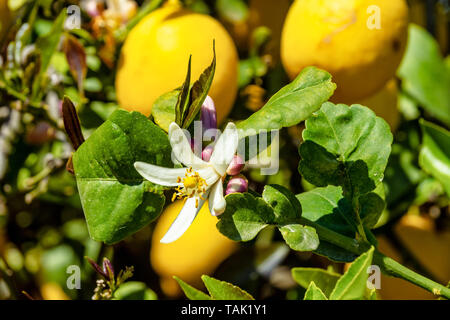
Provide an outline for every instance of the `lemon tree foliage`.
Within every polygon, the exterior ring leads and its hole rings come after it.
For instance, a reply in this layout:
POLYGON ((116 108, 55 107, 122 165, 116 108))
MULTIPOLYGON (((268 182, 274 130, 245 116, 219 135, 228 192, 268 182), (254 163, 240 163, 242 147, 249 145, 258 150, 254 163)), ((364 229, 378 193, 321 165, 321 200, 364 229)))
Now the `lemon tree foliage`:
POLYGON ((450 132, 447 130, 434 124, 421 119, 420 124, 423 135, 423 141, 419 156, 419 162, 422 168, 442 183, 447 194, 450 196, 450 132))
POLYGON ((193 300, 255 300, 250 294, 238 287, 227 282, 218 280, 203 274, 201 278, 204 284, 208 291, 209 295, 208 295, 184 282, 179 277, 173 277, 178 283, 188 299, 193 300))
POLYGON ((438 42, 425 30, 419 26, 411 24, 409 28, 409 39, 407 49, 403 60, 398 70, 398 75, 402 80, 402 89, 421 104, 425 110, 448 126, 450 125, 450 73, 441 54, 438 42))
POLYGON ((368 269, 372 263, 374 248, 372 246, 369 250, 362 254, 351 264, 349 268, 342 276, 332 271, 315 268, 296 268, 292 269, 292 274, 295 281, 307 290, 304 296, 304 300, 349 300, 376 299, 376 294, 367 291, 368 269))
POLYGON ((133 164, 137 161, 144 161, 158 165, 169 167, 173 166, 170 158, 171 150, 167 135, 158 127, 140 113, 117 110, 80 146, 73 156, 73 164, 81 200, 90 234, 93 239, 107 243, 114 243, 132 234, 156 218, 162 210, 165 200, 162 188, 143 179, 135 170, 133 164))
POLYGON ((333 271, 317 268, 311 268, 300 267, 291 269, 293 279, 301 286, 306 289, 308 289, 312 282, 320 288, 326 296, 330 295, 334 288, 341 275, 333 271))
POLYGON ((382 181, 390 153, 393 138, 388 125, 383 119, 378 117, 368 108, 358 105, 347 106, 342 104, 325 103, 319 111, 306 121, 306 128, 303 133, 304 142, 299 149, 301 160, 299 164, 299 171, 306 180, 319 187, 324 187, 329 185, 340 186, 344 197, 352 206, 353 210, 343 210, 339 211, 344 219, 360 233, 364 235, 364 227, 374 227, 384 207, 383 197, 378 194, 375 190, 382 181))
POLYGON ((316 284, 312 281, 308 287, 306 292, 305 293, 304 300, 328 300, 326 296, 320 288, 316 286, 316 284))
POLYGON ((253 130, 257 133, 261 130, 277 130, 295 125, 305 120, 332 96, 336 86, 331 80, 331 76, 328 72, 312 67, 307 67, 289 84, 284 87, 271 97, 267 103, 257 112, 252 115, 247 119, 240 122, 237 126, 242 132, 241 138, 250 135, 253 130))
POLYGON ((121 300, 157 300, 157 296, 155 292, 147 287, 145 283, 137 281, 130 281, 120 285, 120 286, 114 293, 114 299, 121 300))
POLYGON ((319 239, 313 227, 300 225, 301 209, 300 204, 293 194, 287 189, 281 186, 273 185, 266 185, 263 192, 262 197, 255 196, 250 193, 239 193, 231 194, 226 197, 227 205, 225 212, 220 216, 217 225, 219 231, 232 240, 241 241, 247 241, 251 240, 263 229, 269 225, 273 225, 277 226, 286 242, 292 249, 300 251, 310 251, 316 249, 319 244, 319 239))

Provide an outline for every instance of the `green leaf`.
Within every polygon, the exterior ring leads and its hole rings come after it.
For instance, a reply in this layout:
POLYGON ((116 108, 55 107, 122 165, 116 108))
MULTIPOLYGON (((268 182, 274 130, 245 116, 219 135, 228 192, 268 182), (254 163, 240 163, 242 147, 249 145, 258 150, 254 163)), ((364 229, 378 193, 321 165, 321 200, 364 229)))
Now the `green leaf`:
POLYGON ((349 236, 354 236, 354 231, 348 224, 345 219, 346 216, 351 216, 352 208, 351 203, 342 195, 342 187, 336 186, 328 186, 324 188, 316 188, 310 191, 299 194, 295 197, 300 201, 302 209, 302 216, 310 220, 339 233, 349 236))
POLYGON ((266 185, 263 192, 262 198, 253 195, 249 193, 241 193, 231 194, 226 197, 227 204, 225 212, 220 217, 217 226, 220 232, 229 238, 236 241, 248 241, 252 239, 263 229, 269 225, 276 225, 279 229, 286 242, 292 249, 300 251, 308 251, 315 250, 319 244, 319 240, 316 232, 314 228, 307 226, 303 226, 299 224, 301 216, 301 207, 299 202, 293 194, 287 189, 281 186, 275 185, 266 185))
POLYGON ((177 100, 180 94, 180 90, 177 89, 164 94, 157 99, 154 103, 152 107, 151 114, 155 123, 166 132, 168 132, 168 129, 171 123, 175 121, 175 107, 177 103, 177 100))
POLYGON ((243 138, 247 136, 253 135, 261 130, 276 130, 295 125, 308 118, 313 112, 317 111, 320 107, 333 93, 336 87, 331 81, 331 75, 325 71, 312 67, 307 67, 301 71, 297 78, 274 94, 268 102, 258 111, 253 114, 247 119, 238 123, 237 126, 240 131, 240 137, 243 138))
POLYGON ((250 294, 243 290, 238 287, 226 282, 215 279, 204 274, 201 278, 203 281, 207 289, 211 296, 215 300, 255 300, 250 294))
POLYGON ((300 267, 298 268, 294 268, 291 270, 294 280, 301 286, 306 289, 313 283, 317 285, 323 292, 328 297, 331 293, 341 275, 331 271, 318 268, 306 268, 300 267))
POLYGON ((393 138, 387 123, 368 108, 358 105, 347 106, 342 104, 325 103, 318 112, 306 121, 306 128, 303 132, 304 143, 301 144, 299 151, 301 158, 299 169, 304 178, 314 185, 321 187, 329 185, 342 186, 343 194, 352 204, 353 210, 350 216, 346 211, 340 211, 348 223, 361 234, 363 234, 363 224, 371 228, 378 219, 384 207, 382 198, 376 193, 366 194, 376 189, 382 181, 390 153, 393 138))
POLYGON ((179 93, 175 107, 175 121, 179 126, 183 128, 183 124, 185 120, 189 107, 190 82, 191 76, 191 60, 192 56, 189 56, 188 67, 186 77, 184 82, 179 90, 179 93))
POLYGON ((328 300, 326 296, 322 291, 321 289, 316 286, 314 282, 311 282, 306 292, 305 293, 304 300, 328 300))
POLYGON ((375 113, 368 108, 358 105, 347 106, 342 104, 335 105, 329 102, 324 104, 319 111, 306 121, 306 128, 303 132, 304 143, 300 146, 300 154, 302 158, 299 167, 301 174, 311 183, 320 187, 331 185, 341 185, 344 189, 344 193, 349 192, 364 194, 374 189, 382 180, 390 152, 393 138, 388 125, 382 118, 376 117, 375 113))
POLYGON ((211 300, 211 297, 199 290, 191 286, 179 278, 175 276, 173 278, 177 281, 183 291, 188 299, 193 300, 211 300))
POLYGON ((41 79, 43 75, 47 70, 53 55, 56 51, 62 34, 66 17, 66 10, 62 10, 62 11, 56 19, 51 28, 50 32, 36 40, 36 46, 40 53, 41 60, 40 58, 41 67, 36 79, 33 85, 32 92, 33 92, 32 96, 36 97, 41 83, 41 79))
POLYGON ((424 29, 412 23, 409 28, 409 38, 408 43, 404 57, 398 71, 398 75, 402 80, 402 89, 419 102, 425 109, 428 113, 450 126, 450 73, 440 52, 440 48, 438 42, 424 29))
POLYGON ((357 255, 328 242, 321 240, 319 246, 314 252, 315 253, 321 256, 323 256, 329 259, 330 260, 337 262, 350 262, 354 261, 357 257, 357 255))
POLYGON ((363 299, 366 291, 368 275, 367 270, 372 262, 374 247, 371 247, 370 249, 355 260, 351 265, 347 271, 338 281, 334 289, 330 295, 330 300, 350 300, 363 299))
POLYGON ((434 124, 421 119, 420 124, 423 135, 423 141, 419 156, 419 164, 426 172, 430 174, 443 184, 446 193, 450 196, 450 132, 434 124))
MULTIPOLYGON (((179 93, 176 105, 175 106, 175 121, 181 128, 188 128, 199 112, 212 84, 215 72, 216 64, 215 41, 213 41, 213 59, 211 63, 202 73, 197 81, 190 87, 191 69, 191 57, 189 58, 187 75, 181 88, 175 91, 179 93)), ((169 107, 164 108, 168 109, 169 107)))
POLYGON ((315 229, 309 226, 303 226, 299 224, 289 224, 278 227, 284 239, 291 249, 299 251, 311 251, 317 249, 319 245, 319 239, 315 229))
POLYGON ((271 206, 275 215, 273 222, 279 225, 289 224, 298 222, 301 216, 302 209, 300 203, 297 199, 293 193, 286 188, 279 185, 266 185, 263 190, 262 197, 266 202, 267 204, 271 206))
POLYGON ((249 193, 234 193, 226 196, 227 205, 224 213, 219 216, 219 222, 217 223, 217 227, 220 232, 229 238, 235 241, 248 241, 252 239, 264 228, 269 224, 274 221, 274 214, 272 209, 261 197, 256 197, 249 193))
POLYGON ((211 63, 202 73, 197 81, 193 85, 190 91, 189 98, 189 106, 188 111, 184 120, 183 121, 183 128, 188 128, 200 110, 203 103, 207 95, 212 84, 215 72, 216 64, 215 42, 213 39, 213 59, 211 63))
POLYGON ((368 300, 378 300, 377 293, 376 289, 372 289, 369 293, 368 296, 368 300))
POLYGON ((121 300, 157 300, 157 296, 155 292, 147 287, 145 283, 136 281, 130 281, 122 284, 120 286, 114 293, 114 299, 121 300))
POLYGON ((142 178, 134 168, 134 162, 143 161, 157 165, 168 167, 172 167, 171 156, 171 148, 166 134, 143 115, 137 112, 129 112, 119 109, 112 114, 109 119, 105 122, 81 145, 73 156, 73 162, 75 174, 82 204, 91 237, 95 240, 111 244, 119 241, 135 232, 156 218, 162 210, 165 200, 162 187, 157 186, 142 178))

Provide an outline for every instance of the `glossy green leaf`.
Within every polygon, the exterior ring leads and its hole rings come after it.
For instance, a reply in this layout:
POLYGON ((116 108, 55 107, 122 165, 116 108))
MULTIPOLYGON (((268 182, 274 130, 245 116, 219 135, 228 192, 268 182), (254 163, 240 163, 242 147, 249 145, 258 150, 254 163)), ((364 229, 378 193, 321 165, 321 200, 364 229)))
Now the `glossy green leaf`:
POLYGON ((334 288, 341 275, 331 271, 318 268, 310 268, 298 267, 291 270, 294 280, 301 286, 306 289, 310 286, 311 283, 317 284, 317 285, 327 297, 330 295, 334 288))
POLYGON ((320 288, 316 286, 314 282, 311 282, 307 289, 304 296, 304 300, 328 300, 326 296, 320 288))
POLYGON ((417 25, 411 24, 409 28, 409 38, 408 43, 404 57, 398 71, 398 75, 402 80, 402 89, 419 102, 430 114, 450 126, 450 73, 440 52, 440 48, 438 42, 424 29, 417 25))
POLYGON ((315 229, 309 226, 303 226, 299 224, 286 224, 288 225, 279 226, 279 229, 284 239, 291 249, 298 251, 312 251, 318 248, 319 244, 319 238, 317 234, 315 229))
POLYGON ((188 299, 193 300, 211 300, 211 297, 206 294, 203 292, 191 286, 179 278, 175 276, 174 277, 174 278, 178 283, 188 299))
POLYGON ((300 171, 304 178, 314 185, 321 187, 329 185, 343 185, 344 193, 363 194, 373 190, 382 180, 390 152, 393 138, 387 123, 368 108, 358 105, 347 106, 342 104, 335 105, 328 102, 323 105, 318 112, 306 121, 306 128, 303 132, 304 143, 300 147, 300 154, 302 158, 299 167, 300 171))
POLYGON ((114 299, 121 300, 157 300, 157 296, 155 292, 147 287, 145 283, 136 281, 130 281, 122 284, 120 286, 114 293, 114 299))
POLYGON ((255 300, 250 294, 243 290, 238 287, 226 282, 215 279, 206 275, 204 275, 201 277, 207 289, 211 296, 215 300, 255 300))
POLYGON ((321 240, 318 247, 314 252, 315 253, 321 256, 323 256, 327 258, 332 261, 339 262, 350 262, 354 261, 357 257, 357 255, 348 251, 328 242, 321 240))
POLYGON ((177 100, 180 94, 180 90, 177 89, 164 94, 157 99, 153 104, 151 114, 155 123, 166 132, 168 132, 170 124, 175 121, 175 107, 177 103, 177 100))
POLYGON ((302 216, 310 220, 339 233, 350 236, 354 236, 354 232, 345 219, 346 216, 351 216, 352 208, 351 203, 343 196, 341 187, 337 186, 328 186, 323 188, 316 188, 310 191, 299 194, 295 197, 300 201, 302 209, 302 216))
POLYGON ((350 226, 363 235, 363 225, 373 227, 381 214, 384 207, 384 194, 380 197, 381 191, 373 192, 382 181, 390 153, 393 138, 387 123, 368 108, 358 105, 347 106, 342 104, 325 103, 318 112, 306 121, 306 128, 303 132, 304 141, 301 145, 299 150, 301 157, 299 169, 304 178, 314 185, 321 187, 329 185, 342 186, 343 194, 352 205, 353 209, 350 215, 345 210, 340 212, 350 226))
POLYGON ((301 71, 297 78, 274 94, 268 102, 258 111, 253 114, 247 119, 238 123, 237 126, 240 130, 240 137, 243 138, 247 136, 253 135, 261 130, 276 130, 295 125, 308 118, 311 114, 319 109, 321 105, 330 98, 336 87, 334 83, 332 83, 330 74, 314 67, 307 67, 301 71))
POLYGON ((172 168, 171 156, 171 148, 166 134, 143 115, 137 112, 129 112, 119 109, 84 142, 73 156, 73 164, 79 192, 90 235, 94 240, 101 241, 109 244, 117 242, 137 231, 144 226, 155 219, 161 212, 165 199, 162 188, 151 183, 140 176, 134 168, 134 162, 141 161, 172 168))
POLYGON ((175 107, 175 121, 179 126, 183 128, 183 124, 185 120, 189 107, 190 84, 191 76, 191 60, 192 56, 189 57, 187 72, 185 80, 179 90, 179 93, 175 107))
POLYGON ((370 266, 372 262, 374 247, 371 247, 368 251, 364 253, 356 259, 342 277, 338 280, 334 289, 330 295, 330 300, 352 300, 363 299, 366 291, 367 285, 368 274, 367 270, 370 266))
POLYGON ((195 81, 190 90, 189 99, 189 106, 188 111, 182 125, 183 128, 187 128, 192 122, 201 109, 201 107, 209 91, 212 84, 215 72, 216 62, 215 41, 213 41, 213 59, 211 63, 202 73, 197 81, 195 81))
POLYGON ((422 168, 442 183, 447 194, 450 196, 450 132, 434 124, 421 119, 420 124, 423 135, 423 141, 419 156, 419 163, 422 168))
POLYGON ((229 238, 235 241, 248 241, 252 239, 264 228, 269 224, 274 221, 274 214, 272 209, 261 197, 256 197, 249 193, 235 193, 227 196, 226 197, 227 204, 225 212, 219 216, 219 222, 217 223, 217 227, 220 232, 229 238))
POLYGON ((302 209, 300 203, 293 193, 286 188, 279 185, 266 185, 263 190, 262 197, 266 202, 266 203, 272 207, 275 216, 273 222, 279 225, 289 224, 298 222, 301 216, 302 209))

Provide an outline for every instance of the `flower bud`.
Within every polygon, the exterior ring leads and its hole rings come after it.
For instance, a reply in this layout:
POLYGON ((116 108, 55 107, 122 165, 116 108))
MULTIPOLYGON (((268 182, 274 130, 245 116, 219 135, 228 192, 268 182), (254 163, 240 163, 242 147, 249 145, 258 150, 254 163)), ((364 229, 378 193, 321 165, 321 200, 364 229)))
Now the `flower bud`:
POLYGON ((202 152, 202 160, 206 161, 207 162, 209 161, 214 149, 213 145, 211 144, 207 146, 206 146, 202 152))
POLYGON ((109 277, 107 273, 105 273, 102 269, 95 261, 88 257, 85 257, 90 264, 96 272, 104 277, 109 280, 109 277))
POLYGON ((112 264, 109 259, 105 257, 103 260, 103 272, 108 275, 109 280, 114 278, 114 269, 112 265, 112 264))
POLYGON ((225 193, 227 195, 233 193, 239 193, 246 192, 248 189, 248 180, 242 175, 238 175, 233 177, 228 181, 227 187, 225 193))
POLYGON ((235 175, 239 174, 244 167, 245 164, 243 159, 241 156, 237 155, 235 155, 232 160, 227 169, 226 173, 229 175, 235 175))
POLYGON ((209 129, 217 129, 217 119, 215 106, 213 101, 211 97, 207 96, 204 101, 201 108, 201 119, 203 130, 204 131, 208 130, 209 129))

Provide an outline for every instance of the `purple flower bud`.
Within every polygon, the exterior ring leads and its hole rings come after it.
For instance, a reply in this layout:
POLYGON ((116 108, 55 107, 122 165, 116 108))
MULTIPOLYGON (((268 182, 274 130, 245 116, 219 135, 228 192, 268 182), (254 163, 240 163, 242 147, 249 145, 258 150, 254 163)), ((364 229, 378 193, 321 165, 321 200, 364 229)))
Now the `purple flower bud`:
POLYGON ((201 108, 201 119, 203 130, 204 132, 209 129, 217 129, 217 122, 216 111, 214 103, 211 97, 207 96, 204 101, 201 108))
POLYGON ((232 160, 230 164, 227 169, 226 173, 229 175, 235 175, 239 174, 244 167, 245 164, 243 159, 241 156, 237 155, 235 155, 232 160))
POLYGON ((103 272, 108 275, 109 280, 114 278, 114 269, 112 265, 112 264, 109 259, 105 257, 103 260, 103 272))
POLYGON ((248 180, 242 175, 238 175, 233 177, 228 181, 227 187, 225 193, 227 195, 233 193, 239 193, 246 192, 248 189, 248 180))
POLYGON ((209 144, 211 145, 206 146, 202 152, 202 160, 209 162, 207 161, 209 161, 214 149, 213 144, 209 144))
POLYGON ((102 269, 95 261, 88 257, 85 257, 93 268, 94 268, 95 271, 104 277, 108 280, 109 280, 109 278, 108 273, 105 273, 102 269))

